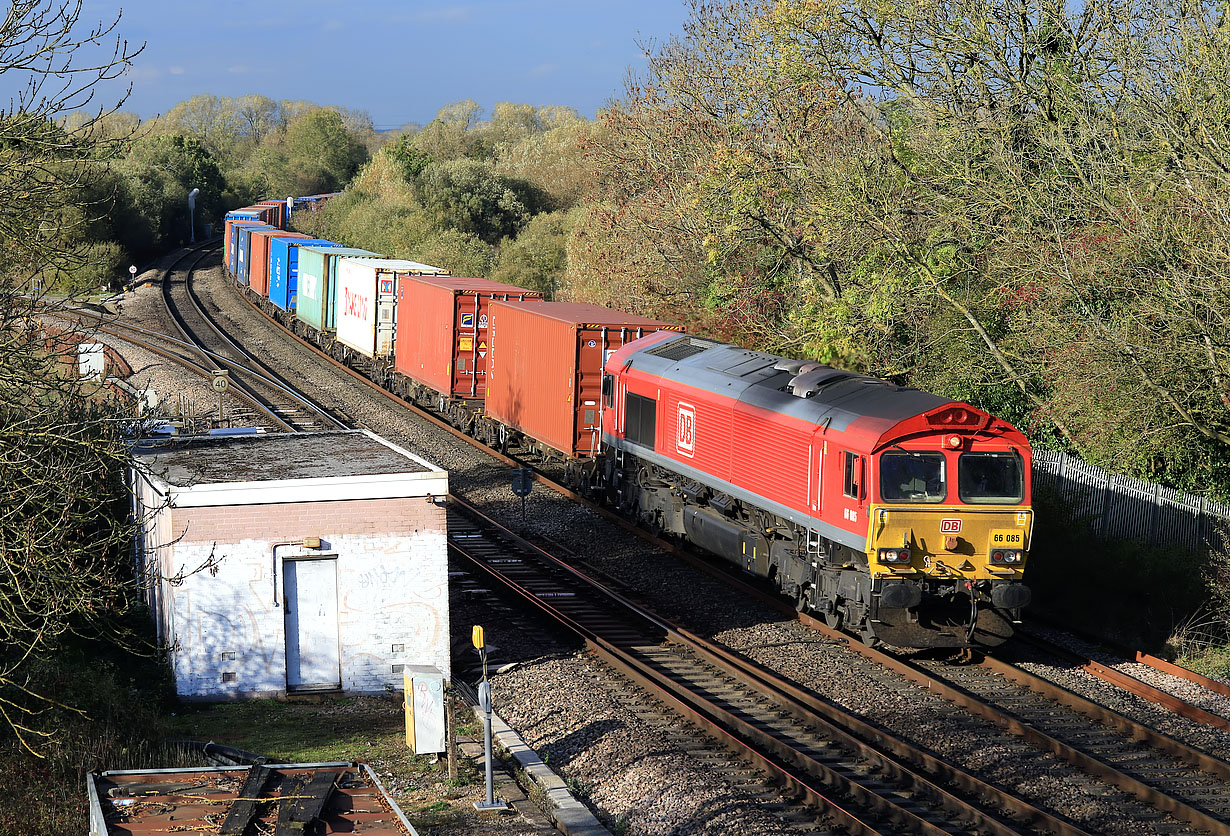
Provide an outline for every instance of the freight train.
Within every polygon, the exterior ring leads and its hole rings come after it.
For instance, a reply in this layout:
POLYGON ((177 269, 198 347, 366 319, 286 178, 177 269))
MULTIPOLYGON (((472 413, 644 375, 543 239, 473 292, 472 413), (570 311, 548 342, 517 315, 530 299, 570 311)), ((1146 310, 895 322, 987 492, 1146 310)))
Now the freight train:
POLYGON ((1030 445, 1014 426, 970 405, 831 367, 753 351, 687 334, 678 326, 594 305, 549 302, 533 291, 480 278, 453 277, 445 270, 286 232, 286 203, 270 202, 226 215, 225 262, 235 281, 285 325, 386 388, 432 410, 493 447, 535 456, 560 470, 570 487, 607 502, 655 531, 685 539, 772 583, 802 610, 872 641, 908 648, 991 648, 1007 640, 1032 594, 1022 580, 1032 534, 1030 445))

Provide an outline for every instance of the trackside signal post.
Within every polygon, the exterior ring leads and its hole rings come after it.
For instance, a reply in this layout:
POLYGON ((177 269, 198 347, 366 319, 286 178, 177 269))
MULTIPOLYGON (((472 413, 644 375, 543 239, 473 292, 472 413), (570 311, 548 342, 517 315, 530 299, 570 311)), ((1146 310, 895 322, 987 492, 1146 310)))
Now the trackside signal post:
POLYGON ((494 800, 493 785, 492 708, 490 686, 487 676, 487 655, 484 632, 482 626, 474 625, 472 632, 473 645, 479 653, 483 669, 483 679, 478 688, 479 707, 483 714, 484 730, 485 776, 486 797, 484 801, 474 803, 476 810, 508 810, 507 802, 494 800))
POLYGON ((532 491, 533 477, 533 471, 529 468, 520 468, 514 474, 512 480, 512 490, 515 495, 521 498, 522 510, 522 516, 524 521, 526 510, 526 499, 532 491))

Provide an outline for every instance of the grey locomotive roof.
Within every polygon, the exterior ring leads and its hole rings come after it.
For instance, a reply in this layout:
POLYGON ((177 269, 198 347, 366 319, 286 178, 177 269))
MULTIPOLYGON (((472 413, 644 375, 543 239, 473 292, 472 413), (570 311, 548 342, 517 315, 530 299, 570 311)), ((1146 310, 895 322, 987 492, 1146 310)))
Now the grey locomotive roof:
POLYGON ((175 437, 168 439, 144 439, 134 445, 134 456, 166 484, 179 487, 208 484, 433 472, 422 460, 411 456, 367 433, 358 430, 286 434, 175 437))
POLYGON ((632 368, 815 424, 827 423, 833 429, 844 431, 857 418, 879 419, 884 430, 906 419, 939 407, 952 401, 914 388, 897 386, 877 379, 822 366, 813 373, 823 381, 816 393, 807 399, 794 395, 786 388, 796 373, 773 368, 785 358, 679 334, 633 356, 631 363, 632 368))

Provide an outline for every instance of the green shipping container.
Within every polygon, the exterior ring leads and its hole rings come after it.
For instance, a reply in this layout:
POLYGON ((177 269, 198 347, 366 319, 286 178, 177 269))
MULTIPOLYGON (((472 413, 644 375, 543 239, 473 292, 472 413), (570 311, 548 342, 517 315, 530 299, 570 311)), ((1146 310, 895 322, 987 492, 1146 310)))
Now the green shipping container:
POLYGON ((299 250, 296 318, 319 331, 332 332, 336 330, 337 264, 339 258, 357 256, 384 257, 377 253, 356 248, 301 246, 299 250))

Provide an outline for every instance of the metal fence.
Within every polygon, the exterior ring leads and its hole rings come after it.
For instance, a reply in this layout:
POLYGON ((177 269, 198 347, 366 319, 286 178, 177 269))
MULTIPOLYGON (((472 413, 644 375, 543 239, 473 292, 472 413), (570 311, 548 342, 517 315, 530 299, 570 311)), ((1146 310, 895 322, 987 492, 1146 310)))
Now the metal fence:
POLYGON ((1072 511, 1074 520, 1087 522, 1094 534, 1102 538, 1119 538, 1157 545, 1183 547, 1193 551, 1225 547, 1225 531, 1230 520, 1230 506, 1131 477, 1114 474, 1062 452, 1034 449, 1033 479, 1035 486, 1049 486, 1072 511))

